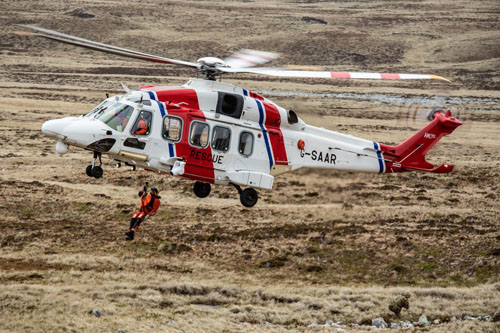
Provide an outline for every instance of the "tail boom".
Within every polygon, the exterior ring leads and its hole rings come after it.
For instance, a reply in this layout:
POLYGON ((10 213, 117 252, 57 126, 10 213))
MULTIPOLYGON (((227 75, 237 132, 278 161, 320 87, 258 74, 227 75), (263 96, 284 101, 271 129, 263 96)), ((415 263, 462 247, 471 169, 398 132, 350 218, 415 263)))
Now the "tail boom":
POLYGON ((386 173, 401 172, 415 170, 439 173, 448 173, 452 171, 454 167, 453 165, 443 164, 437 167, 425 159, 426 153, 443 137, 452 133, 458 127, 463 124, 461 121, 451 116, 449 109, 445 114, 435 112, 433 121, 431 122, 418 132, 400 144, 395 146, 380 144, 380 150, 383 156, 384 168, 386 173))

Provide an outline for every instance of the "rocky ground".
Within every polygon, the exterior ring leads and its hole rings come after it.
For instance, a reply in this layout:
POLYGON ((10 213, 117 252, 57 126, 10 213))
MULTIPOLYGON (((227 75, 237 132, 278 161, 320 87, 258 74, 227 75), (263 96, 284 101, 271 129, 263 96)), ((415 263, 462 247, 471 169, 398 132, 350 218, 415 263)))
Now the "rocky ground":
POLYGON ((372 1, 206 2, 190 1, 109 3, 66 1, 3 1, 0 5, 0 157, 0 212, 2 217, 0 243, 0 331, 266 331, 372 331, 375 325, 438 332, 493 332, 498 329, 500 256, 499 187, 500 82, 499 11, 496 1, 469 2, 461 1, 372 1), (201 201, 192 194, 190 181, 120 168, 105 160, 105 177, 97 181, 83 174, 91 154, 75 148, 62 157, 55 153, 54 142, 41 134, 40 125, 49 119, 86 113, 108 93, 120 93, 120 81, 134 88, 143 84, 181 84, 193 73, 177 68, 121 59, 28 36, 16 23, 37 25, 120 46, 188 61, 209 55, 222 57, 244 47, 280 52, 281 58, 272 65, 317 65, 333 70, 383 71, 437 74, 452 79, 452 85, 429 82, 401 82, 289 80, 246 76, 226 77, 226 81, 265 94, 282 106, 293 109, 309 123, 385 143, 398 143, 425 124, 425 114, 437 105, 452 109, 465 123, 428 155, 431 162, 456 164, 455 172, 445 175, 417 173, 382 175, 305 170, 277 177, 273 191, 261 191, 259 204, 250 210, 242 207, 233 188, 215 187, 210 197, 201 201), (136 193, 146 179, 162 189, 163 209, 143 227, 134 242, 124 242, 123 234, 137 202, 136 193), (397 314, 388 307, 405 295, 408 305, 397 314))

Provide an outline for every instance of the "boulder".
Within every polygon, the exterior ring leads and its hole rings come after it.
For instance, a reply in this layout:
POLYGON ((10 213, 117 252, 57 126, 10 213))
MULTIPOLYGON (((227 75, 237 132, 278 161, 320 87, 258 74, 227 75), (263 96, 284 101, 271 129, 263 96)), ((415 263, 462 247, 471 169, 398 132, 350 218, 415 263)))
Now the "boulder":
POLYGON ((411 328, 415 326, 409 321, 401 321, 400 324, 402 328, 411 328))
POLYGON ((421 325, 430 325, 430 323, 426 316, 424 315, 422 315, 419 319, 418 324, 421 325))
POLYGON ((399 323, 391 322, 390 327, 392 329, 396 329, 401 328, 401 325, 399 323))
POLYGON ((372 319, 372 326, 374 326, 378 328, 387 328, 387 324, 385 320, 383 318, 379 317, 379 318, 372 319))

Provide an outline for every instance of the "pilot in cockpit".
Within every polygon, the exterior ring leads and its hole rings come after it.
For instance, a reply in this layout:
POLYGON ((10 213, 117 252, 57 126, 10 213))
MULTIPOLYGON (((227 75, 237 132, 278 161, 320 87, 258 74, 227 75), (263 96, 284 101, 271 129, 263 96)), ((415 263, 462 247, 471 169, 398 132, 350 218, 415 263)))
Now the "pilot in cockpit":
POLYGON ((138 122, 136 122, 136 125, 132 133, 136 135, 145 135, 149 134, 150 122, 151 115, 149 113, 141 112, 139 115, 138 122))

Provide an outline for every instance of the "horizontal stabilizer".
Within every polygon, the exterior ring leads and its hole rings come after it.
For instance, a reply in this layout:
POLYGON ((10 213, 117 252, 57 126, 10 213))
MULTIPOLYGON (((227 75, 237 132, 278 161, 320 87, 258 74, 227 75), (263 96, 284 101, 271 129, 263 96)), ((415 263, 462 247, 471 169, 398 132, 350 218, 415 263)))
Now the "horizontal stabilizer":
POLYGON ((427 169, 410 166, 404 166, 405 169, 414 170, 424 171, 428 172, 439 173, 447 173, 451 172, 454 168, 454 166, 452 165, 447 164, 443 164, 436 168, 427 169))

